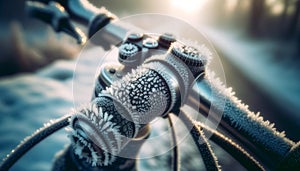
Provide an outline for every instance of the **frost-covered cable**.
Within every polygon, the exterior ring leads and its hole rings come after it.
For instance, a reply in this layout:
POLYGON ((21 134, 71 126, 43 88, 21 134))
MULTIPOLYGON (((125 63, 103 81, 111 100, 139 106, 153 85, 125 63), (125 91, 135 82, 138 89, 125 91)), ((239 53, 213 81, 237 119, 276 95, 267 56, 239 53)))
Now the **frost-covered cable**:
POLYGON ((69 121, 70 115, 66 115, 56 120, 53 120, 48 123, 43 127, 39 129, 30 136, 26 137, 16 148, 11 151, 3 161, 0 166, 0 170, 2 171, 9 170, 10 167, 27 152, 33 147, 45 138, 52 134, 60 129, 69 125, 69 121))
POLYGON ((172 119, 170 115, 168 115, 168 119, 171 131, 171 138, 173 142, 173 150, 172 167, 173 171, 179 171, 180 169, 180 162, 178 146, 176 135, 175 129, 172 119))
MULTIPOLYGON (((264 171, 265 170, 262 165, 247 152, 240 146, 227 137, 216 130, 214 130, 208 127, 202 123, 200 122, 194 122, 194 125, 198 127, 204 131, 204 133, 211 135, 210 139, 221 147, 226 151, 239 162, 248 170, 264 171)), ((182 115, 188 115, 185 111, 181 110, 182 115)))
POLYGON ((187 128, 191 128, 190 130, 190 134, 192 137, 197 147, 199 152, 201 155, 203 159, 203 161, 207 170, 214 171, 219 171, 221 170, 221 166, 218 163, 218 162, 217 158, 212 149, 205 135, 204 134, 203 130, 198 127, 194 122, 186 113, 182 111, 179 117, 184 124, 187 128))

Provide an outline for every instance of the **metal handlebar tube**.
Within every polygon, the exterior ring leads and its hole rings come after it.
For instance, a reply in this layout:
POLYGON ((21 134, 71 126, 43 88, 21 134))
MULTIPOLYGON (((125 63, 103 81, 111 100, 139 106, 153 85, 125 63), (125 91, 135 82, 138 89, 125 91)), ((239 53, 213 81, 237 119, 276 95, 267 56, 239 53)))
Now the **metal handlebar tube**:
POLYGON ((230 89, 227 89, 215 79, 210 77, 211 76, 207 74, 197 79, 195 85, 190 94, 188 101, 203 114, 207 116, 210 115, 216 115, 211 118, 218 118, 221 113, 222 115, 220 126, 232 136, 240 142, 240 144, 253 153, 271 168, 277 168, 279 164, 295 144, 294 142, 285 137, 284 132, 280 133, 274 128, 274 124, 269 123, 269 121, 264 121, 262 117, 250 111, 246 105, 236 98, 230 89), (224 101, 224 106, 220 105, 224 101))
POLYGON ((89 26, 88 37, 92 37, 96 32, 105 26, 112 20, 114 20, 118 18, 113 14, 104 8, 105 7, 98 8, 93 5, 87 0, 55 0, 58 2, 62 4, 66 9, 69 13, 73 19, 83 23, 84 25, 88 25, 89 26))

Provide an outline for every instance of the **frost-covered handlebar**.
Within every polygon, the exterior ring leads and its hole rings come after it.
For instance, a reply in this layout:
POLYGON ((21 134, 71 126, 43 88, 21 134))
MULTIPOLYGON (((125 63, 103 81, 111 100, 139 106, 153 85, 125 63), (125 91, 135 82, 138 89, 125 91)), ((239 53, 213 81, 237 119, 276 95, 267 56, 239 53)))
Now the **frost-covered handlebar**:
MULTIPOLYGON (((178 111, 181 106, 184 102, 193 79, 193 74, 189 68, 175 51, 179 48, 183 48, 185 45, 175 42, 166 54, 154 56, 146 60, 144 64, 135 69, 130 72, 121 79, 115 82, 113 82, 111 86, 97 94, 90 107, 82 110, 72 117, 71 125, 73 129, 72 134, 75 153, 81 158, 84 158, 94 166, 106 166, 114 161, 117 155, 121 152, 124 147, 131 139, 136 137, 139 132, 143 127, 151 122, 154 118, 159 116, 163 117, 171 112, 178 111), (85 149, 89 149, 89 155, 85 149), (97 158, 92 156, 97 154, 97 158), (98 154, 101 150, 102 154, 98 154)), ((194 49, 188 53, 194 53, 194 62, 201 60, 199 53, 194 49)))

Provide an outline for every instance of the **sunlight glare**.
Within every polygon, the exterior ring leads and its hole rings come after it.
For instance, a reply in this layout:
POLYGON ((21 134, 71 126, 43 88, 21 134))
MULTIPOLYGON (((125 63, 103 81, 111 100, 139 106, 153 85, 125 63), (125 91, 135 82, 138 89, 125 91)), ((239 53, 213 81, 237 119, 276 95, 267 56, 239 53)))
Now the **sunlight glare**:
POLYGON ((225 2, 227 3, 225 5, 228 12, 233 12, 235 9, 238 3, 238 0, 230 0, 225 2))
POLYGON ((174 7, 178 8, 187 12, 191 12, 191 13, 195 12, 201 8, 207 1, 208 0, 171 0, 171 2, 174 7))
POLYGON ((274 4, 274 5, 271 9, 272 14, 275 15, 279 15, 283 12, 284 8, 283 4, 281 3, 278 3, 274 4))

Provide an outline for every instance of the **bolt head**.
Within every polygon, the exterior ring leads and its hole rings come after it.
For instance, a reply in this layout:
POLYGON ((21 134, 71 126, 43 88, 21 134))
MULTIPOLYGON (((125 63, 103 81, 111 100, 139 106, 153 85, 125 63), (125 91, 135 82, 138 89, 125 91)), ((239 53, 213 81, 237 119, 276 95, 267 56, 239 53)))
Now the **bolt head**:
POLYGON ((143 38, 143 34, 141 33, 133 32, 135 33, 132 33, 128 35, 128 39, 132 41, 138 41, 142 39, 143 38))
POLYGON ((158 43, 157 40, 156 40, 153 38, 148 38, 143 41, 143 46, 151 49, 156 48, 158 47, 158 43))

